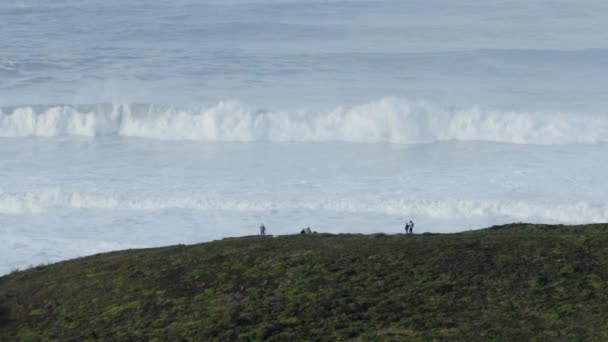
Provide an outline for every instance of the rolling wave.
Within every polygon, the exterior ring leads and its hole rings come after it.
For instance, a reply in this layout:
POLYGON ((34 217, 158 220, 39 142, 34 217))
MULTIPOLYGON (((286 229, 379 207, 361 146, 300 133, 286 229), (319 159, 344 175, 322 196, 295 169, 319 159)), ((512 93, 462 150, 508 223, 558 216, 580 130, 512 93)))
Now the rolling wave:
POLYGON ((512 200, 439 200, 417 199, 388 199, 384 200, 368 198, 326 199, 316 200, 273 200, 218 198, 199 196, 175 197, 129 197, 90 193, 67 192, 56 189, 48 189, 24 193, 9 193, 0 191, 0 215, 31 215, 42 214, 55 210, 67 209, 72 210, 117 210, 150 211, 177 209, 217 211, 255 212, 270 213, 294 210, 308 210, 360 214, 377 214, 395 216, 407 216, 424 217, 442 220, 500 217, 510 221, 517 220, 537 220, 568 223, 595 223, 608 221, 608 203, 594 203, 583 201, 561 202, 543 202, 512 200))
POLYGON ((337 141, 352 142, 379 142, 403 144, 427 143, 437 141, 485 141, 522 144, 563 144, 598 143, 608 141, 608 116, 569 113, 516 112, 490 111, 475 107, 467 109, 450 109, 429 104, 392 98, 385 99, 347 108, 341 107, 326 111, 265 111, 249 109, 237 102, 221 102, 214 106, 195 110, 148 105, 102 105, 80 106, 29 106, 0 109, 0 137, 52 136, 120 136, 167 140, 234 141, 238 142, 261 141, 288 141, 311 142, 337 141))

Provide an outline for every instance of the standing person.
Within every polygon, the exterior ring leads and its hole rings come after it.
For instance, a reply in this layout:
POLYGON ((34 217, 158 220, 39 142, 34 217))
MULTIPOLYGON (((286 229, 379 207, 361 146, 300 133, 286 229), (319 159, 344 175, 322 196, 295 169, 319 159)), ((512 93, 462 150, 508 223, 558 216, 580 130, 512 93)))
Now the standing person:
POLYGON ((265 236, 266 234, 266 228, 263 223, 262 223, 259 228, 260 230, 260 234, 261 236, 265 236))
POLYGON ((414 225, 413 221, 410 220, 409 223, 409 233, 412 234, 413 234, 413 231, 414 225))
POLYGON ((405 226, 405 234, 408 234, 409 232, 409 222, 406 221, 405 226))

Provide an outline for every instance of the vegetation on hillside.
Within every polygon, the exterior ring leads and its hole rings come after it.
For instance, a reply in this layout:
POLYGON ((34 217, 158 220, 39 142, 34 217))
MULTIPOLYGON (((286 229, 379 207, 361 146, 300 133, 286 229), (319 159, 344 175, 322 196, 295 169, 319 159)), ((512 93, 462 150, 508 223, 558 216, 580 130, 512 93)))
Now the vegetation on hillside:
POLYGON ((322 341, 489 340, 608 340, 608 225, 556 226, 516 224, 457 234, 387 235, 338 235, 320 234, 223 240, 195 245, 124 251, 101 254, 13 273, 0 278, 0 340, 5 341, 278 341, 322 341))

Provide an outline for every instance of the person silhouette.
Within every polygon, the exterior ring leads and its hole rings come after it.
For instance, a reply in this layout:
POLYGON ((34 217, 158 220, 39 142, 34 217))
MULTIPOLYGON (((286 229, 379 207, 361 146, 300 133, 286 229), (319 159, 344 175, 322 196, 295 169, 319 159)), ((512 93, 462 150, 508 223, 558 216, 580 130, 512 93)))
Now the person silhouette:
POLYGON ((266 234, 266 228, 263 223, 262 223, 259 228, 260 230, 260 234, 261 236, 265 236, 266 234))
POLYGON ((410 220, 409 223, 409 234, 413 234, 413 231, 414 225, 413 221, 410 220))

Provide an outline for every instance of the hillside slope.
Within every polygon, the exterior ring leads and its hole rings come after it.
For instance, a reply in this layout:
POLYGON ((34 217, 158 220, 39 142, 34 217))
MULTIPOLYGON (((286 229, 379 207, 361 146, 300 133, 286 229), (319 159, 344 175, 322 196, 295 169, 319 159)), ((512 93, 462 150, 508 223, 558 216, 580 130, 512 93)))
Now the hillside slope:
POLYGON ((490 339, 523 340, 534 336, 539 340, 608 340, 608 225, 572 226, 521 225, 495 227, 479 231, 441 235, 315 235, 233 239, 193 245, 113 252, 72 260, 15 273, 0 278, 0 341, 76 340, 123 341, 342 340, 381 341, 426 340, 485 340, 490 339))

